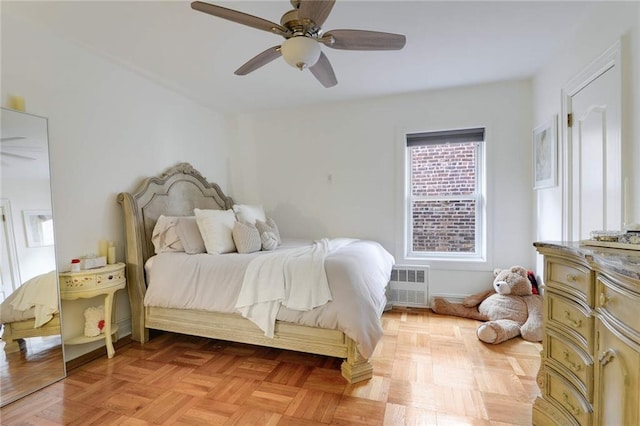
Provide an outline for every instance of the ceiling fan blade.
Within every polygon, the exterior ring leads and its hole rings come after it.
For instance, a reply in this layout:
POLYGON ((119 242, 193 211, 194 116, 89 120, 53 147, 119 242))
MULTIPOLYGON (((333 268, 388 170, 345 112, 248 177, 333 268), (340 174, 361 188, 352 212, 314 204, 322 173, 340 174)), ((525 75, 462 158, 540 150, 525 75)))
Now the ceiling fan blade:
POLYGON ((280 46, 275 46, 268 49, 257 55, 248 61, 235 71, 235 75, 245 75, 265 65, 281 56, 281 51, 280 46))
POLYGON ((29 160, 35 160, 36 158, 26 156, 12 153, 4 152, 0 152, 0 154, 6 156, 20 159, 29 160))
POLYGON ((340 29, 329 31, 323 35, 322 42, 327 46, 335 49, 352 50, 398 50, 403 48, 406 42, 406 38, 404 35, 381 32, 360 30, 340 29))
POLYGON ((196 1, 191 3, 192 9, 225 19, 234 22, 252 27, 261 30, 274 33, 281 35, 288 34, 288 30, 278 24, 249 14, 226 8, 198 1, 196 1))
POLYGON ((300 0, 299 9, 299 18, 307 18, 313 21, 318 27, 322 26, 330 13, 335 3, 335 0, 300 0))
POLYGON ((24 139, 26 138, 22 136, 17 136, 15 137, 6 137, 0 138, 0 142, 5 142, 24 139))
POLYGON ((335 74, 331 65, 326 55, 322 52, 318 60, 315 65, 309 68, 312 73, 322 85, 326 88, 332 87, 337 84, 337 80, 335 74))

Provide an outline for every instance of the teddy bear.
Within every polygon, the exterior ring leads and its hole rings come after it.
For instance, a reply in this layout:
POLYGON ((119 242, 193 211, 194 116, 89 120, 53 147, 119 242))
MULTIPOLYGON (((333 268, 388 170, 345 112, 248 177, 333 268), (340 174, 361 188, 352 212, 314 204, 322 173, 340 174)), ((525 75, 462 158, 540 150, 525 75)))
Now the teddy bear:
POLYGON ((432 310, 438 314, 459 316, 484 321, 476 330, 477 338, 486 343, 497 344, 521 335, 523 339, 534 342, 542 341, 542 296, 531 291, 536 289, 526 269, 520 266, 514 266, 508 269, 494 269, 494 276, 493 289, 482 293, 472 295, 465 298, 462 303, 451 303, 440 297, 435 297, 433 301, 432 310))

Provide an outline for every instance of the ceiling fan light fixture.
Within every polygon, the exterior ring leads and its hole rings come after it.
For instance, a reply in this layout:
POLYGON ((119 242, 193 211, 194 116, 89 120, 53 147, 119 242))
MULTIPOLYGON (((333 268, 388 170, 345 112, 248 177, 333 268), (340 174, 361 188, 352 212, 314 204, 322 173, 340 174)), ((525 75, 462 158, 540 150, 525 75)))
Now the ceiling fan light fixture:
POLYGON ((283 41, 281 48, 281 52, 284 59, 288 64, 301 70, 311 67, 317 63, 321 53, 321 48, 319 43, 315 39, 304 36, 296 36, 283 41))

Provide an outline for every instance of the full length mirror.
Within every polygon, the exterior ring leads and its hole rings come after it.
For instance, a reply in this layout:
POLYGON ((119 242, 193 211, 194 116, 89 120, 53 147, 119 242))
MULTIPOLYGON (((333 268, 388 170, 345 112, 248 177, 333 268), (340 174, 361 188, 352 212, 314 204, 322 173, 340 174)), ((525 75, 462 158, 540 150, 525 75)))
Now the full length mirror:
POLYGON ((2 327, 0 346, 0 407, 65 377, 65 372, 59 312, 60 308, 53 229, 47 124, 45 118, 17 111, 1 108, 0 113, 0 171, 1 177, 0 208, 3 220, 0 226, 1 248, 0 320, 2 327))

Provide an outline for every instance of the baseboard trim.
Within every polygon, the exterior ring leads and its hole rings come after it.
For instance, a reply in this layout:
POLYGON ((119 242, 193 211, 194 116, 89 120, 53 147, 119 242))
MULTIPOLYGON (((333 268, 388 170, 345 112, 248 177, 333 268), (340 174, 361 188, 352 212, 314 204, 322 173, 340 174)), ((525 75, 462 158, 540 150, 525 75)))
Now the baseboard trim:
MULTIPOLYGON (((65 364, 67 373, 99 358, 107 356, 106 347, 101 347, 92 351, 66 362, 65 364)), ((113 342, 114 348, 116 351, 116 357, 117 355, 117 350, 122 348, 132 343, 132 340, 130 336, 119 338, 117 342, 113 342)))

